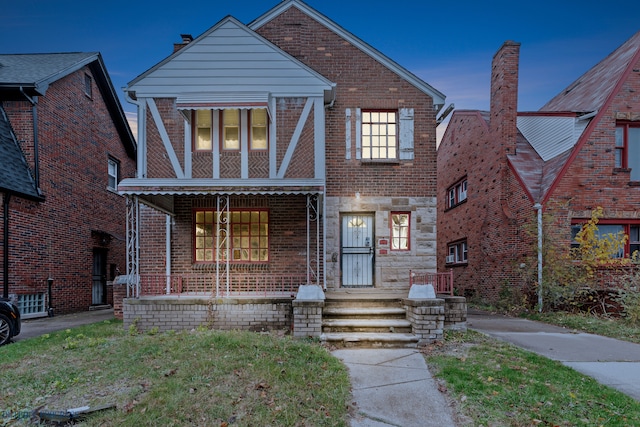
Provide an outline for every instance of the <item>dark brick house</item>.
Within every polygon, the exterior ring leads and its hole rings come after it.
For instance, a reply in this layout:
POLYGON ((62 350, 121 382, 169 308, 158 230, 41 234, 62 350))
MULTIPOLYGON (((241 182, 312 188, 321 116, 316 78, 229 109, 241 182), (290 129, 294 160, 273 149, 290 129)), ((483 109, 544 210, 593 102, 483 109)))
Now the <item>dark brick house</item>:
POLYGON ((517 112, 519 43, 506 42, 494 56, 492 66, 490 111, 455 110, 438 151, 438 268, 452 268, 459 294, 495 300, 501 292, 510 293, 510 287, 521 285, 524 275, 536 270, 536 239, 524 231, 528 225, 537 223, 538 208, 555 219, 544 232, 554 234, 568 250, 580 225, 590 218, 592 209, 599 206, 604 207, 604 216, 598 224, 602 233, 622 231, 630 237, 624 252, 626 257, 640 246, 640 32, 580 77, 536 112, 517 112))
POLYGON ((3 220, 0 224, 0 256, 2 295, 16 299, 25 318, 47 315, 50 306, 56 314, 87 310, 92 306, 112 305, 112 292, 107 285, 119 270, 126 270, 125 243, 126 228, 123 213, 126 199, 117 193, 118 179, 135 176, 136 144, 101 57, 100 53, 55 53, 51 54, 0 54, 0 198, 3 208, 3 220))
MULTIPOLYGON (((229 16, 196 38, 185 35, 173 54, 129 83, 126 92, 138 107, 139 145, 138 176, 120 182, 119 191, 131 199, 128 217, 137 221, 132 238, 140 241, 139 252, 131 251, 131 279, 138 282, 129 291, 139 295, 211 295, 222 298, 240 295, 279 295, 290 300, 300 284, 313 284, 330 291, 353 289, 366 293, 408 291, 410 269, 436 272, 436 115, 445 102, 442 94, 389 58, 299 0, 285 0, 246 26, 229 16)), ((261 320, 253 307, 248 316, 261 320)), ((259 325, 269 325, 266 316, 259 325)))

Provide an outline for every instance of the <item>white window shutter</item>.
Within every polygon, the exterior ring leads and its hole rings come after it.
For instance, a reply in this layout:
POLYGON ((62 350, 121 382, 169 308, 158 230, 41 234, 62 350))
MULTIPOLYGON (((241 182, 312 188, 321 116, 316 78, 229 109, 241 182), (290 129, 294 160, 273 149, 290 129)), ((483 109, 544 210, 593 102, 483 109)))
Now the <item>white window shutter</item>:
POLYGON ((404 160, 410 160, 414 159, 414 110, 411 108, 401 108, 399 111, 399 159, 404 160))
POLYGON ((362 156, 362 114, 360 108, 356 108, 356 160, 360 160, 362 156))
POLYGON ((348 108, 344 111, 346 115, 345 130, 346 154, 345 159, 350 160, 351 158, 351 110, 352 109, 348 108))

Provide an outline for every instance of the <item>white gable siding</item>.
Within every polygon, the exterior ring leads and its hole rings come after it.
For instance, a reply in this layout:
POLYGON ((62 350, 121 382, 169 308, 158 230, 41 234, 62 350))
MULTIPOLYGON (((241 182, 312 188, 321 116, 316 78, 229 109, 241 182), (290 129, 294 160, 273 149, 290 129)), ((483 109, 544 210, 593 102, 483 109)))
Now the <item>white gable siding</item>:
POLYGON ((171 97, 187 93, 224 93, 234 92, 269 93, 273 96, 316 96, 332 88, 331 83, 236 21, 229 17, 156 67, 132 82, 128 89, 136 92, 136 96, 171 97))
POLYGON ((518 129, 524 136, 544 161, 551 159, 573 147, 588 124, 589 120, 578 120, 572 117, 521 116, 517 117, 517 125, 518 129))

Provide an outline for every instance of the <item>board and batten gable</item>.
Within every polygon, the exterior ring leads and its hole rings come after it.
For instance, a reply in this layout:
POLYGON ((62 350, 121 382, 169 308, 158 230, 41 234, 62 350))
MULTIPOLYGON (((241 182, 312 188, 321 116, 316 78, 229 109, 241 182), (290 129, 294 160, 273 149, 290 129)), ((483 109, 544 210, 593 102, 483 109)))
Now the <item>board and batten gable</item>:
POLYGON ((205 99, 205 94, 231 94, 241 97, 243 93, 269 94, 273 97, 296 97, 323 96, 325 91, 331 91, 333 87, 332 83, 251 30, 232 17, 227 17, 189 44, 131 82, 127 91, 135 93, 135 97, 174 97, 197 93, 199 99, 205 99))

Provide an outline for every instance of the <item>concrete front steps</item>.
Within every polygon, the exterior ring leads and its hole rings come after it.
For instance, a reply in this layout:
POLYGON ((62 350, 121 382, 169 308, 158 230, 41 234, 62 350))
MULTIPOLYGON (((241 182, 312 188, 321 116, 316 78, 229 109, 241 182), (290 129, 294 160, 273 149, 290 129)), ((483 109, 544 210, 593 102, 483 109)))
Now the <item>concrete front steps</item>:
POLYGON ((320 338, 324 342, 338 346, 353 347, 412 348, 417 347, 419 338, 412 333, 412 326, 406 319, 406 313, 400 301, 407 295, 394 293, 386 294, 375 294, 365 289, 346 293, 327 293, 323 311, 322 334, 320 338))

